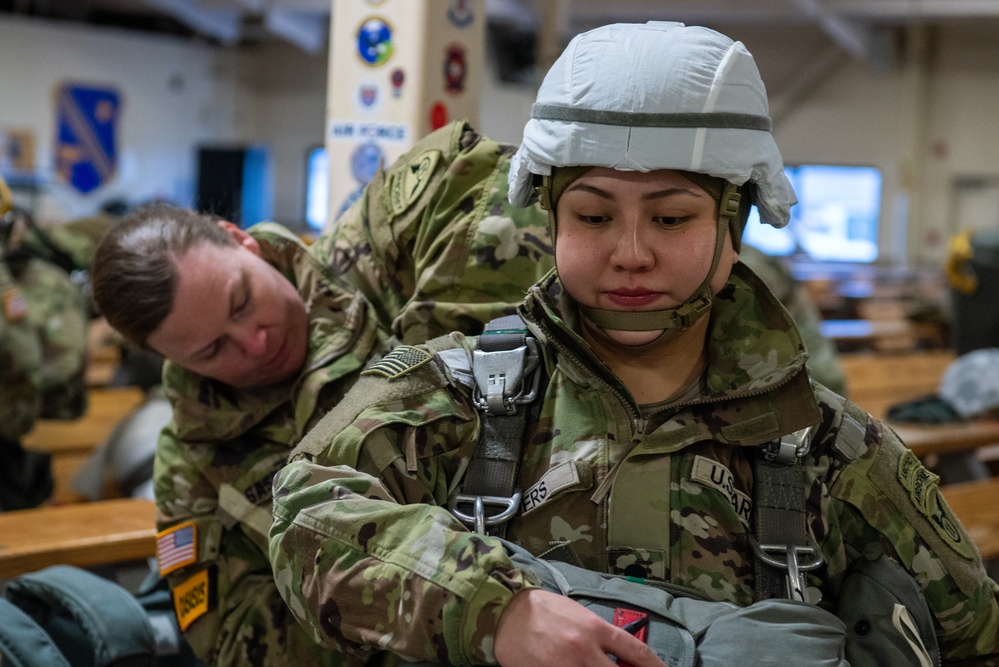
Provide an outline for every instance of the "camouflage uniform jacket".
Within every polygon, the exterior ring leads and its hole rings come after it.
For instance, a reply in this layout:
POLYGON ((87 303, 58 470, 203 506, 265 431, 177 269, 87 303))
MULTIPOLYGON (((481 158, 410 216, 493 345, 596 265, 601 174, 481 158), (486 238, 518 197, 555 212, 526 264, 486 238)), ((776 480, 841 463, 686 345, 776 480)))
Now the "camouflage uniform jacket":
MULTIPOLYGON (((574 310, 554 275, 531 290, 522 311, 542 345, 549 380, 530 417, 517 481, 525 496, 520 513, 509 524, 507 537, 540 556, 555 547, 570 548, 586 568, 682 584, 706 597, 746 605, 753 601, 753 566, 747 541, 753 499, 752 457, 757 445, 812 425, 812 447, 805 460, 808 524, 827 561, 806 582, 833 605, 853 551, 871 555, 883 550, 914 574, 935 616, 942 654, 948 660, 996 651, 999 623, 996 585, 987 577, 975 548, 938 493, 935 480, 889 429, 834 393, 808 380, 803 343, 786 311, 745 265, 738 265, 714 303, 701 398, 683 403, 639 407, 576 333, 574 310)), ((531 584, 494 539, 467 531, 444 507, 476 445, 482 423, 462 377, 425 351, 474 347, 470 339, 456 335, 393 354, 402 364, 372 367, 339 407, 305 437, 292 461, 276 478, 270 548, 279 589, 297 616, 328 644, 362 655, 383 647, 406 656, 456 664, 494 663, 493 636, 504 606, 515 592, 531 584)))
POLYGON ((423 342, 452 331, 479 333, 485 323, 496 317, 514 313, 529 287, 554 267, 546 213, 538 205, 521 209, 508 203, 508 171, 516 146, 498 143, 476 133, 465 121, 455 121, 424 137, 385 171, 378 171, 357 202, 340 216, 331 230, 316 242, 322 246, 321 256, 331 258, 335 273, 367 296, 383 326, 400 341, 423 342))
POLYGON ((87 329, 89 322, 89 307, 80 288, 62 268, 42 258, 29 258, 12 264, 12 269, 27 301, 29 320, 32 324, 41 343, 42 357, 39 380, 42 394, 42 408, 40 417, 51 419, 76 419, 86 411, 87 402, 85 377, 87 356, 87 329))
POLYGON ((6 262, 0 256, 0 447, 4 446, 4 441, 16 441, 31 429, 41 410, 41 384, 42 350, 40 341, 28 316, 28 304, 23 291, 13 277, 6 262))
POLYGON ((168 574, 175 592, 193 590, 206 582, 210 595, 179 616, 194 651, 211 664, 287 665, 292 664, 340 664, 342 659, 316 645, 289 614, 273 583, 265 539, 270 522, 271 480, 303 433, 343 396, 369 359, 386 351, 388 334, 378 328, 366 300, 331 277, 316 256, 287 231, 277 225, 263 224, 250 229, 261 244, 262 255, 297 287, 309 310, 310 336, 306 365, 298 377, 281 385, 242 391, 168 363, 164 367, 164 386, 175 415, 160 437, 154 467, 154 479, 161 531, 194 521, 196 552, 192 560, 168 574))

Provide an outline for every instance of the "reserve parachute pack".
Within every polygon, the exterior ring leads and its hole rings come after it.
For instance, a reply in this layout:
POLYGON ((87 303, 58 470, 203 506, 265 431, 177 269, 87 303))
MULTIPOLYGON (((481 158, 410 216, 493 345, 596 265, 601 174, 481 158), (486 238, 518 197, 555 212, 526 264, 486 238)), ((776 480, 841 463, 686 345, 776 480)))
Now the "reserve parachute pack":
POLYGON ((180 632, 174 616, 172 599, 165 581, 153 573, 141 586, 136 596, 112 581, 74 566, 58 565, 17 577, 6 582, 0 604, 0 662, 6 667, 200 667, 201 663, 193 654, 180 632))
MULTIPOLYGON (((861 667, 933 667, 941 663, 932 617, 918 584, 904 568, 884 554, 872 559, 850 552, 851 567, 846 573, 835 609, 805 601, 803 572, 823 565, 820 549, 805 527, 805 495, 802 459, 811 445, 809 429, 763 445, 755 458, 756 498, 752 540, 758 600, 747 607, 704 599, 695 591, 586 570, 573 564, 572 554, 552 551, 547 559, 539 559, 517 545, 504 542, 514 564, 537 577, 545 589, 573 598, 612 624, 629 629, 671 667, 702 667, 771 664, 776 656, 792 657, 795 664, 861 667)), ((473 399, 482 419, 481 436, 462 483, 449 500, 452 514, 471 530, 503 538, 505 525, 520 508, 521 492, 516 487, 517 464, 529 405, 538 398, 544 366, 539 359, 537 342, 520 316, 510 316, 490 321, 471 356, 457 348, 437 353, 457 382, 472 388, 473 399)))

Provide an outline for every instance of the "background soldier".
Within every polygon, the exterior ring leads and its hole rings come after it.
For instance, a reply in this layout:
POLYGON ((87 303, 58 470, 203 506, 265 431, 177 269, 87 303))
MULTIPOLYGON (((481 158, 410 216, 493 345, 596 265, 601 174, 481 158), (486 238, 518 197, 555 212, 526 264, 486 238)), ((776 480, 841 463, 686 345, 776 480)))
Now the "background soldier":
POLYGON ((27 229, 34 229, 30 214, 17 208, 5 183, 0 178, 0 295, 3 299, 0 329, 0 455, 0 509, 20 509, 38 505, 52 493, 52 479, 48 455, 23 450, 18 441, 33 425, 37 418, 68 419, 79 417, 86 408, 85 384, 87 307, 80 288, 63 268, 34 253, 20 241, 27 229))

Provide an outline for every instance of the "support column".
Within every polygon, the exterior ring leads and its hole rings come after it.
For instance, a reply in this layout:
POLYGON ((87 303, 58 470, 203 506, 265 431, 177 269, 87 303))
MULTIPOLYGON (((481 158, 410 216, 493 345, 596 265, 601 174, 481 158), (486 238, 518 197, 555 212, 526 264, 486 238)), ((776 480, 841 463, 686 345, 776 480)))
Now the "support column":
POLYGON ((329 161, 329 218, 327 228, 360 194, 379 166, 391 164, 421 137, 455 119, 467 118, 477 124, 484 64, 485 0, 331 0, 330 54, 325 145, 329 161))

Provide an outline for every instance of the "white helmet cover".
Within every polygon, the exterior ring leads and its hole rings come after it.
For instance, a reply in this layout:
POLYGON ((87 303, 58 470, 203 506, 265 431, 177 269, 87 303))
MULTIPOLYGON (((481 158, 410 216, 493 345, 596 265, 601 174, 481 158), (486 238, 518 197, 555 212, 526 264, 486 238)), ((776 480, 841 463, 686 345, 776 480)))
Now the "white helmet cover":
POLYGON ((527 206, 536 198, 533 175, 550 175, 552 167, 579 166, 604 166, 620 170, 641 171, 676 169, 708 174, 741 185, 749 181, 755 185, 754 200, 762 221, 778 228, 787 224, 795 195, 783 172, 783 162, 772 136, 767 94, 753 57, 743 45, 713 30, 670 22, 650 22, 646 24, 611 24, 575 36, 542 81, 521 145, 512 160, 509 182, 509 199, 514 205, 527 206))

